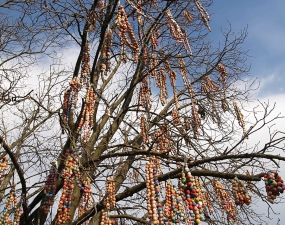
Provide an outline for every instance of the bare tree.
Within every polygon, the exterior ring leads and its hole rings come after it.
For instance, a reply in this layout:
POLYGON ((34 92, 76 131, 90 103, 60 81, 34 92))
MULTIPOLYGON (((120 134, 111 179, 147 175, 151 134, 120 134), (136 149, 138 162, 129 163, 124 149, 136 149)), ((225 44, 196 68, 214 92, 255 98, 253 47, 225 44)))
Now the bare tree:
POLYGON ((253 147, 248 145, 248 139, 261 129, 265 129, 281 116, 270 117, 274 108, 268 104, 260 103, 263 115, 258 118, 256 109, 251 110, 250 119, 245 118, 243 106, 250 101, 251 84, 244 80, 250 69, 245 63, 248 53, 240 48, 247 34, 246 28, 237 34, 229 30, 224 33, 224 39, 219 46, 212 46, 206 35, 211 31, 209 23, 210 17, 206 10, 212 1, 186 0, 182 1, 128 0, 121 2, 117 0, 103 1, 66 0, 50 1, 10 1, 1 2, 1 60, 1 126, 0 130, 1 156, 1 180, 0 193, 3 207, 0 224, 103 224, 200 224, 204 221, 210 224, 253 224, 263 222, 263 217, 257 214, 249 203, 261 198, 274 213, 270 203, 278 202, 280 193, 284 191, 283 181, 277 171, 280 161, 285 161, 285 157, 272 151, 277 150, 284 153, 284 132, 269 132, 269 142, 262 147, 257 144, 253 147), (78 54, 74 67, 70 68, 63 61, 61 52, 77 44, 78 54), (33 68, 43 60, 47 62, 47 69, 33 76, 33 68), (257 182, 265 179, 266 192, 257 182), (32 81, 32 89, 25 87, 32 81))

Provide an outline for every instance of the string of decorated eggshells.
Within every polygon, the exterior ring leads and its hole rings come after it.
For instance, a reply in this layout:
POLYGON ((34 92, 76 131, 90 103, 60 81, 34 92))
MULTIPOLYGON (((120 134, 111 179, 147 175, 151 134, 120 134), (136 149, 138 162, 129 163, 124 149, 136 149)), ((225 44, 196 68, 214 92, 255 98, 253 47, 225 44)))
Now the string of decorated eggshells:
POLYGON ((147 124, 145 116, 142 115, 140 118, 140 126, 142 137, 142 147, 145 148, 147 143, 148 143, 148 138, 147 133, 148 131, 147 124))
POLYGON ((175 107, 172 111, 172 116, 173 122, 176 126, 177 125, 181 124, 181 122, 180 118, 179 113, 175 107))
POLYGON ((192 22, 193 18, 191 14, 188 10, 184 10, 183 13, 184 17, 188 22, 192 22))
POLYGON ((215 193, 216 193, 217 199, 220 205, 226 213, 229 224, 234 224, 234 223, 236 220, 237 211, 233 201, 230 195, 225 189, 221 182, 217 180, 214 180, 213 183, 214 183, 213 185, 215 193))
MULTIPOLYGON (((205 202, 208 210, 211 215, 214 211, 212 202, 210 198, 209 193, 205 192, 204 194, 205 198, 205 202)), ((204 211, 205 213, 205 210, 204 211)))
POLYGON ((156 149, 161 153, 165 153, 169 152, 169 149, 171 145, 171 140, 168 138, 167 133, 167 125, 162 125, 158 131, 156 131, 154 137, 155 137, 154 141, 156 144, 156 149))
POLYGON ((241 180, 240 180, 236 177, 235 177, 232 183, 232 188, 235 201, 236 206, 237 205, 241 205, 241 206, 245 204, 248 205, 251 203, 251 199, 246 188, 241 180))
POLYGON ((205 82, 202 83, 202 88, 205 93, 206 93, 207 99, 209 102, 211 106, 211 111, 210 115, 213 121, 213 122, 218 123, 219 126, 221 123, 221 121, 220 116, 218 112, 216 103, 215 99, 216 91, 217 93, 220 89, 218 85, 216 85, 214 81, 213 82, 209 76, 206 76, 205 78, 205 82))
POLYGON ((194 98, 194 91, 189 78, 187 75, 187 73, 186 66, 181 54, 178 54, 178 64, 180 72, 181 75, 184 83, 184 85, 187 89, 189 93, 191 101, 194 102, 196 102, 194 98))
POLYGON ((139 0, 137 2, 137 10, 138 18, 138 22, 141 26, 143 24, 142 15, 143 11, 142 6, 142 2, 143 1, 139 0))
POLYGON ((226 67, 220 63, 218 65, 218 70, 220 74, 222 82, 225 83, 226 82, 227 72, 226 67))
POLYGON ((165 60, 163 63, 165 71, 167 72, 169 77, 171 86, 172 86, 173 92, 174 98, 173 96, 176 111, 178 112, 178 100, 176 84, 176 80, 177 78, 176 73, 170 66, 168 60, 165 60))
POLYGON ((150 161, 151 162, 146 162, 146 180, 147 198, 147 207, 148 215, 149 219, 153 222, 154 225, 160 224, 159 223, 158 217, 156 204, 155 197, 155 189, 153 175, 154 164, 150 161))
POLYGON ((236 114, 239 125, 241 126, 243 130, 243 134, 246 135, 245 124, 244 118, 243 117, 243 113, 242 115, 241 111, 238 106, 236 102, 233 102, 234 109, 236 114))
POLYGON ((148 72, 151 78, 157 78, 158 74, 158 70, 157 70, 159 63, 157 58, 157 54, 151 54, 151 57, 149 57, 147 67, 148 65, 148 72))
POLYGON ((115 182, 113 177, 109 177, 106 181, 106 193, 104 201, 105 210, 102 210, 102 215, 100 225, 113 225, 117 222, 116 221, 110 218, 109 215, 110 210, 111 210, 116 207, 115 186, 115 182))
POLYGON ((199 135, 199 129, 201 122, 199 118, 198 113, 196 106, 197 105, 192 104, 191 106, 192 118, 192 125, 193 131, 195 136, 199 135))
POLYGON ((173 181, 169 181, 168 183, 167 181, 166 192, 166 196, 164 209, 164 213, 168 222, 169 225, 178 223, 185 221, 185 217, 183 203, 178 191, 176 187, 172 182, 173 181))
POLYGON ((151 96, 149 87, 148 82, 146 77, 145 76, 140 84, 139 96, 138 101, 139 101, 138 105, 141 106, 148 111, 150 110, 151 106, 151 96))
POLYGON ((166 82, 166 76, 163 70, 159 70, 161 71, 158 71, 156 78, 156 84, 160 90, 160 94, 159 95, 160 101, 163 107, 165 105, 166 101, 166 100, 168 97, 166 82))
POLYGON ((66 151, 65 155, 66 159, 65 160, 65 167, 62 173, 63 179, 64 177, 63 184, 62 193, 60 199, 57 211, 57 217, 55 223, 55 225, 59 225, 64 224, 70 219, 70 211, 72 198, 72 194, 74 189, 75 178, 79 178, 79 173, 78 156, 72 148, 70 148, 66 151))
MULTIPOLYGON (((82 196, 81 197, 78 208, 78 218, 82 215, 91 207, 92 203, 92 199, 91 195, 92 191, 91 186, 91 180, 88 176, 87 178, 85 178, 79 186, 80 187, 82 196)), ((87 225, 88 223, 88 221, 86 221, 82 224, 87 225)))
POLYGON ((170 10, 168 9, 165 11, 166 21, 169 26, 170 30, 170 32, 173 37, 178 43, 182 43, 183 44, 185 49, 190 51, 190 54, 192 54, 192 52, 187 38, 186 31, 181 29, 177 22, 175 20, 170 10))
POLYGON ((156 30, 152 33, 151 38, 151 44, 154 49, 157 47, 158 47, 158 37, 159 33, 158 30, 156 30))
POLYGON ((203 203, 201 200, 201 190, 199 186, 199 183, 195 183, 198 181, 192 175, 187 165, 183 168, 182 172, 182 176, 180 180, 180 186, 183 191, 184 194, 183 199, 187 206, 190 211, 190 215, 194 220, 197 225, 201 225, 201 219, 203 219, 203 213, 202 206, 203 208, 203 203))
POLYGON ((152 222, 155 225, 159 224, 163 224, 163 205, 161 197, 161 192, 160 185, 158 179, 158 175, 160 171, 160 169, 156 160, 154 157, 151 157, 149 161, 146 164, 146 179, 147 199, 147 207, 149 218, 152 222))
POLYGON ((111 30, 109 29, 108 29, 105 35, 104 46, 103 44, 102 52, 102 56, 101 58, 102 62, 100 68, 100 72, 105 74, 106 76, 108 71, 109 72, 111 68, 111 60, 110 62, 111 52, 110 52, 112 45, 112 38, 113 34, 111 30))
POLYGON ((2 183, 5 176, 6 174, 7 169, 8 171, 8 158, 5 156, 3 156, 0 163, 0 186, 1 184, 2 183))
POLYGON ((41 208, 42 208, 44 213, 47 214, 48 214, 51 206, 53 205, 55 197, 56 191, 56 182, 58 175, 58 170, 55 163, 53 162, 51 162, 51 166, 49 172, 49 174, 45 183, 44 192, 44 199, 43 199, 41 208))
POLYGON ((82 84, 86 84, 88 87, 90 80, 90 45, 87 40, 87 42, 86 44, 83 48, 83 56, 81 66, 81 70, 80 83, 82 84))
POLYGON ((104 210, 102 210, 102 215, 100 225, 114 225, 116 224, 116 220, 111 219, 108 217, 108 213, 104 210))
MULTIPOLYGON (((64 96, 62 108, 63 112, 62 113, 62 119, 63 123, 61 124, 62 128, 62 132, 64 135, 64 131, 68 122, 69 113, 72 112, 73 108, 76 108, 78 97, 79 91, 84 84, 87 90, 87 95, 89 94, 90 90, 90 59, 90 45, 87 40, 86 44, 83 48, 83 55, 81 65, 81 71, 80 78, 76 77, 72 77, 74 78, 70 81, 70 87, 65 91, 64 96)), ((78 130, 80 130, 83 124, 80 124, 78 130)), ((87 101, 85 98, 85 102, 87 101)))
POLYGON ((195 0, 195 3, 202 18, 202 20, 204 24, 208 29, 210 32, 211 30, 211 29, 208 22, 210 19, 210 17, 206 10, 204 8, 198 0, 195 0))
POLYGON ((128 18, 123 6, 120 3, 118 6, 118 12, 116 20, 117 27, 119 31, 119 36, 121 39, 122 44, 124 44, 130 47, 131 49, 132 50, 134 63, 136 63, 138 60, 138 54, 140 47, 136 39, 135 34, 128 20, 128 18), (130 42, 128 39, 127 34, 127 32, 130 38, 130 42))
POLYGON ((285 184, 284 186, 283 180, 277 171, 270 171, 265 174, 264 175, 265 189, 266 189, 268 201, 273 204, 277 196, 278 196, 283 193, 285 189, 285 184))
POLYGON ((106 186, 106 196, 104 200, 104 204, 106 209, 109 210, 113 209, 114 208, 116 204, 115 189, 115 182, 113 177, 109 177, 108 179, 107 177, 106 186))
POLYGON ((2 213, 0 217, 0 225, 19 225, 20 223, 20 218, 22 213, 22 209, 20 205, 20 201, 18 204, 17 197, 15 191, 15 184, 12 184, 11 187, 8 197, 6 198, 5 205, 3 209, 2 213), (10 216, 13 211, 14 213, 14 218, 12 219, 11 220, 10 216))

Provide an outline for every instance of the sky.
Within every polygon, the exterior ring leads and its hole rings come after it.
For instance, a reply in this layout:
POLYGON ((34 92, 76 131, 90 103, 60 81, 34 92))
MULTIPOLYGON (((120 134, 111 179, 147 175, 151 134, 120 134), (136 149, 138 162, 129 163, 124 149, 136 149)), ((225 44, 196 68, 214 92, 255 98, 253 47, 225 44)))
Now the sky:
POLYGON ((283 0, 266 1, 254 0, 238 0, 214 0, 212 5, 209 9, 211 16, 211 21, 210 23, 212 31, 211 37, 212 36, 217 39, 221 39, 222 37, 220 30, 223 28, 229 28, 229 22, 235 31, 239 31, 248 25, 248 36, 243 46, 244 50, 249 50, 249 55, 253 57, 248 58, 248 63, 251 64, 251 77, 257 77, 261 82, 261 88, 257 93, 257 97, 265 97, 269 95, 281 94, 285 94, 285 89, 284 85, 285 81, 285 66, 284 62, 285 56, 285 46, 284 42, 285 34, 285 25, 284 27, 285 16, 284 12, 285 6, 285 1, 283 0))
MULTIPOLYGON (((273 115, 280 113, 284 116, 285 108, 284 100, 285 100, 285 48, 284 40, 285 36, 285 28, 284 24, 285 18, 285 0, 266 1, 254 0, 214 0, 212 6, 208 9, 211 16, 211 20, 210 24, 212 31, 210 35, 214 40, 222 40, 221 28, 229 28, 229 22, 233 30, 237 32, 248 26, 248 35, 242 47, 245 50, 249 50, 248 54, 250 55, 247 62, 251 66, 250 75, 252 79, 256 78, 260 85, 259 89, 253 92, 253 98, 257 99, 261 102, 270 102, 270 104, 276 103, 276 107, 274 111, 273 115)), ((273 207, 279 215, 272 215, 271 219, 267 220, 270 225, 281 224, 285 224, 285 213, 281 214, 284 208, 284 201, 279 206, 275 205, 273 207), (278 218, 281 221, 278 223, 278 218)), ((264 129, 249 139, 249 143, 253 144, 259 141, 263 144, 269 138, 268 134, 268 130, 264 129)), ((283 119, 272 128, 285 132, 285 120, 283 119)), ((260 201, 255 207, 258 212, 267 212, 266 205, 260 201)), ((284 178, 285 176, 285 163, 282 163, 279 171, 284 178)), ((258 101, 255 101, 252 106, 258 105, 258 101)), ((277 151, 276 153, 285 154, 277 151)))

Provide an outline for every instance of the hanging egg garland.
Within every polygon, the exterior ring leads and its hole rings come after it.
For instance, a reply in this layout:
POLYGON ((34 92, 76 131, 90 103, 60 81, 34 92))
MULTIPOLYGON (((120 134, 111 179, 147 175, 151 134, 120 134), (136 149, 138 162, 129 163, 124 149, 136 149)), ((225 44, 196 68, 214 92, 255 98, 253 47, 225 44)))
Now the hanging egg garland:
POLYGON ((181 124, 180 115, 179 117, 179 112, 175 109, 172 110, 172 116, 173 122, 176 126, 177 125, 181 124))
MULTIPOLYGON (((157 215, 153 215, 154 222, 155 221, 158 221, 158 223, 156 222, 154 223, 161 224, 163 224, 163 217, 164 219, 163 212, 163 205, 161 189, 160 183, 158 180, 158 176, 161 172, 160 164, 159 163, 159 159, 158 159, 154 157, 150 157, 151 166, 153 181, 153 185, 155 193, 155 197, 154 199, 156 203, 156 207, 157 215)), ((155 211, 154 209, 153 212, 155 211)), ((152 193, 153 195, 153 192, 152 193)))
POLYGON ((119 3, 118 8, 118 12, 116 20, 116 22, 119 32, 119 36, 121 40, 122 48, 122 54, 124 54, 123 62, 124 61, 126 61, 126 49, 125 45, 129 46, 131 49, 132 50, 134 63, 137 63, 138 59, 138 54, 140 47, 136 39, 135 34, 128 20, 128 18, 123 6, 119 3), (127 33, 128 33, 130 40, 131 41, 128 40, 127 33))
POLYGON ((221 79, 224 84, 226 82, 227 72, 225 66, 221 64, 218 64, 218 70, 221 76, 221 79))
POLYGON ((102 210, 102 215, 100 225, 114 225, 116 224, 116 220, 113 220, 109 218, 108 213, 104 210, 102 210))
POLYGON ((183 199, 185 202, 190 212, 191 217, 194 218, 194 224, 197 225, 201 225, 201 219, 203 219, 203 212, 202 208, 203 204, 201 200, 201 190, 198 189, 200 188, 196 186, 195 178, 193 177, 192 176, 190 171, 187 165, 186 165, 182 171, 182 176, 180 180, 180 186, 184 194, 183 199))
POLYGON ((195 0, 195 3, 200 14, 202 18, 202 20, 204 24, 208 29, 210 32, 211 30, 211 29, 208 22, 210 19, 210 17, 208 13, 198 0, 195 0))
POLYGON ((264 174, 265 189, 266 189, 268 201, 273 204, 276 197, 283 193, 285 189, 285 184, 284 186, 283 180, 277 171, 269 171, 268 173, 264 174))
POLYGON ((171 223, 178 224, 181 222, 185 222, 185 215, 184 211, 183 202, 175 185, 173 185, 172 181, 168 181, 170 182, 167 182, 166 191, 166 197, 164 209, 164 212, 169 225, 173 224, 171 223))
POLYGON ((167 125, 162 125, 159 130, 155 132, 155 138, 154 142, 156 143, 156 149, 161 153, 165 153, 169 152, 169 149, 172 143, 171 142, 173 141, 169 140, 167 133, 167 125))
POLYGON ((55 225, 59 225, 64 224, 70 219, 70 211, 71 205, 72 195, 74 188, 75 179, 79 178, 78 157, 71 147, 66 151, 65 155, 66 159, 65 160, 65 167, 63 171, 62 175, 64 178, 62 192, 59 203, 57 211, 57 216, 56 220, 55 225))
POLYGON ((184 10, 183 13, 184 17, 188 22, 192 22, 193 18, 191 14, 188 10, 184 10))
POLYGON ((238 106, 236 102, 233 102, 234 109, 236 114, 237 119, 240 126, 241 127, 242 127, 244 135, 246 135, 245 124, 244 118, 243 117, 243 113, 242 115, 241 111, 238 106))
POLYGON ((105 35, 105 39, 104 44, 102 50, 102 58, 101 56, 102 63, 100 68, 100 72, 105 74, 106 76, 108 71, 109 72, 111 68, 111 64, 110 60, 111 54, 110 50, 111 52, 113 34, 111 30, 109 28, 105 35))
POLYGON ((159 70, 161 71, 158 71, 156 78, 156 83, 160 90, 160 92, 159 96, 162 106, 164 106, 166 102, 166 100, 168 97, 167 87, 166 82, 166 76, 163 70, 159 70))
POLYGON ((72 107, 76 108, 78 99, 78 94, 82 85, 81 84, 78 78, 79 77, 74 77, 70 83, 70 87, 73 93, 73 99, 72 97, 71 107, 72 107))
POLYGON ((140 84, 139 97, 139 101, 138 105, 141 106, 148 111, 151 109, 151 95, 147 79, 145 76, 140 84))
POLYGON ((89 86, 90 80, 90 45, 87 40, 87 42, 86 44, 83 48, 83 56, 81 66, 81 72, 80 83, 89 86))
POLYGON ((194 135, 196 138, 198 134, 199 136, 199 128, 201 124, 201 122, 198 115, 198 111, 196 107, 197 106, 193 104, 191 105, 192 117, 192 126, 194 134, 194 135))
POLYGON ((221 105, 223 112, 225 112, 229 111, 229 106, 227 101, 225 98, 221 100, 221 105))
POLYGON ((115 186, 115 182, 113 177, 108 177, 106 183, 106 196, 104 200, 104 204, 106 209, 109 211, 114 208, 115 208, 116 204, 116 200, 115 193, 116 193, 115 186))
POLYGON ((153 170, 155 167, 155 165, 151 162, 147 162, 146 165, 146 180, 147 198, 147 207, 149 218, 152 222, 155 225, 159 224, 158 216, 157 211, 156 203, 155 198, 156 198, 154 178, 153 175, 153 170))
POLYGON ((58 170, 55 163, 53 162, 51 162, 51 167, 49 173, 49 174, 45 183, 44 192, 44 199, 43 199, 41 208, 42 208, 44 213, 47 214, 48 214, 49 211, 51 206, 53 205, 56 192, 56 182, 58 175, 58 170))
POLYGON ((110 210, 114 209, 116 205, 116 199, 115 195, 116 191, 115 186, 115 182, 113 177, 109 177, 106 181, 106 192, 104 202, 105 209, 103 210, 102 211, 102 215, 100 225, 115 225, 116 223, 116 221, 109 218, 109 214, 110 210))
POLYGON ((235 201, 236 206, 237 205, 241 205, 241 206, 245 204, 249 205, 251 203, 251 199, 246 188, 241 180, 240 180, 236 177, 235 177, 232 184, 232 188, 235 201))
MULTIPOLYGON (((78 181, 78 185, 81 191, 82 196, 81 197, 78 208, 78 218, 86 212, 91 207, 92 203, 91 192, 92 194, 91 183, 91 179, 88 177, 82 181, 81 184, 78 181)), ((85 225, 89 224, 88 223, 88 220, 83 223, 85 225)), ((79 181, 79 179, 76 180, 79 181)))
POLYGON ((70 106, 70 102, 69 102, 71 94, 71 89, 67 89, 64 94, 64 96, 62 108, 63 112, 62 110, 62 124, 61 122, 62 134, 66 133, 65 132, 66 126, 68 122, 69 112, 70 106))
POLYGON ((0 186, 2 182, 4 177, 5 177, 6 173, 6 172, 8 169, 8 158, 5 156, 3 156, 2 160, 1 158, 0 167, 0 186))
POLYGON ((22 208, 20 207, 20 203, 17 202, 17 197, 15 191, 15 184, 12 184, 11 187, 9 194, 9 195, 6 199, 4 208, 0 217, 0 224, 7 225, 19 225, 20 223, 20 219, 22 212, 22 208), (12 209, 14 212, 14 217, 13 219, 9 218, 12 209))
POLYGON ((194 98, 194 91, 192 87, 191 82, 188 76, 187 77, 187 73, 186 66, 181 54, 178 54, 178 64, 180 72, 181 75, 183 79, 184 85, 187 89, 190 96, 191 101, 193 102, 197 101, 194 98))
POLYGON ((222 184, 222 183, 217 180, 214 180, 214 185, 213 185, 215 193, 216 193, 217 199, 220 205, 224 210, 226 213, 228 222, 232 225, 236 220, 237 211, 233 201, 231 197, 222 184))

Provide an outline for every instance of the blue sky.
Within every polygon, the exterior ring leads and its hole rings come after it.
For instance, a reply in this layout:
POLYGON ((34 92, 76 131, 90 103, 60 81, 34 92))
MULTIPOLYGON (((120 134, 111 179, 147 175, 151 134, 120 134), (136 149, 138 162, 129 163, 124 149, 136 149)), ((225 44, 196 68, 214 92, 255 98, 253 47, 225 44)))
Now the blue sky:
POLYGON ((285 93, 285 89, 284 85, 285 81, 285 62, 285 46, 284 42, 285 36, 285 15, 284 11, 285 7, 285 1, 283 0, 266 1, 254 0, 214 0, 213 5, 208 9, 211 14, 211 24, 212 32, 211 36, 218 39, 222 39, 221 28, 229 28, 228 21, 231 23, 233 30, 238 31, 248 26, 248 36, 243 46, 244 50, 249 50, 249 55, 253 57, 248 58, 248 63, 251 64, 251 74, 252 78, 257 77, 261 82, 261 88, 257 93, 256 97, 265 97, 269 95, 285 93))
MULTIPOLYGON (((237 32, 248 25, 248 36, 242 47, 245 50, 249 50, 248 54, 253 57, 248 57, 248 62, 251 66, 250 75, 253 78, 257 78, 260 82, 260 88, 254 93, 253 97, 258 99, 262 102, 269 100, 271 103, 276 102, 276 106, 275 115, 280 112, 284 115, 285 109, 284 98, 285 100, 285 46, 284 42, 285 36, 285 15, 284 11, 285 7, 285 0, 266 1, 254 0, 214 0, 212 5, 209 9, 211 16, 211 20, 210 25, 212 30, 211 37, 218 41, 222 39, 221 28, 229 28, 229 21, 233 30, 237 32)), ((279 224, 285 224, 285 216, 282 212, 284 207, 284 203, 280 206, 273 206, 280 215, 272 215, 272 220, 268 220, 270 225, 276 225, 279 217, 281 220, 279 224)), ((268 137, 267 131, 263 130, 248 141, 253 144, 259 141, 264 142, 268 137)), ((275 129, 281 130, 285 133, 285 120, 282 120, 275 125, 275 129)), ((256 208, 257 211, 266 213, 266 205, 260 203, 256 208)), ((282 163, 280 170, 282 177, 285 177, 285 163, 282 163)), ((284 155, 284 152, 278 152, 284 155)))

